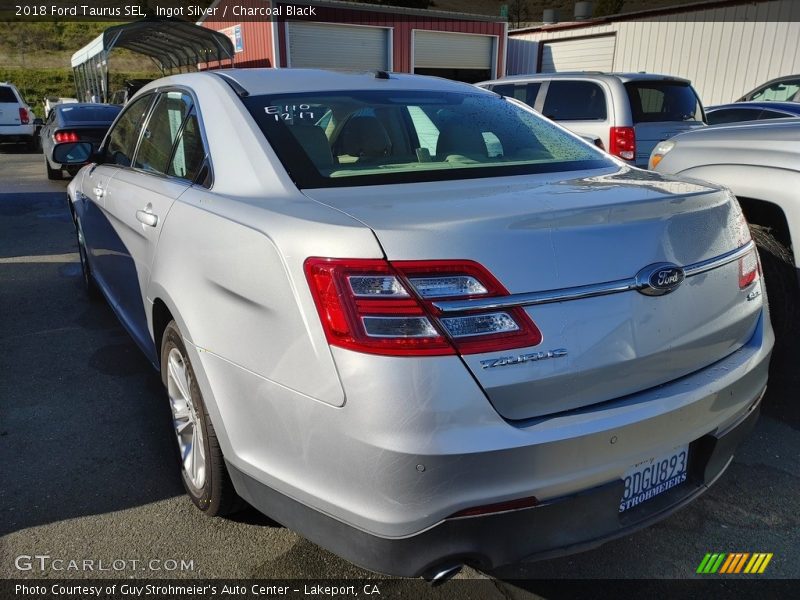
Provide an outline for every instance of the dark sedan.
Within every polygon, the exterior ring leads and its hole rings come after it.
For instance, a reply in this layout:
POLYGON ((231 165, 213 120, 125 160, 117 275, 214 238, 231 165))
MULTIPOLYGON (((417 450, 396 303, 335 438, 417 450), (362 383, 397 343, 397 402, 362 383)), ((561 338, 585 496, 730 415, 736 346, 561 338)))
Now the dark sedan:
POLYGON ((783 118, 800 117, 800 102, 756 101, 749 101, 706 107, 706 114, 708 125, 714 125, 747 121, 783 118))
MULTIPOLYGON (((55 106, 50 112, 46 122, 41 130, 40 136, 45 162, 46 171, 48 179, 57 180, 63 177, 64 168, 62 164, 53 161, 53 149, 60 144, 70 142, 91 142, 96 149, 100 144, 111 125, 121 110, 121 106, 92 103, 73 103, 55 106)), ((67 169, 70 174, 76 173, 80 166, 70 165, 67 169)))

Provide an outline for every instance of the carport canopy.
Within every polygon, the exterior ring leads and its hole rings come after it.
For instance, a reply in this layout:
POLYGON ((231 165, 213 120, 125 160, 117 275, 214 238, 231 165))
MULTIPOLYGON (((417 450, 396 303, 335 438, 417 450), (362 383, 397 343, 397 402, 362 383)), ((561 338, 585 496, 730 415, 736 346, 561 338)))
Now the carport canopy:
POLYGON ((234 60, 234 50, 232 41, 222 33, 175 18, 146 18, 139 21, 110 27, 85 46, 73 54, 71 59, 79 101, 94 100, 107 103, 110 93, 108 86, 108 55, 114 48, 125 48, 151 58, 163 75, 179 70, 195 68, 202 63, 210 63, 234 60))

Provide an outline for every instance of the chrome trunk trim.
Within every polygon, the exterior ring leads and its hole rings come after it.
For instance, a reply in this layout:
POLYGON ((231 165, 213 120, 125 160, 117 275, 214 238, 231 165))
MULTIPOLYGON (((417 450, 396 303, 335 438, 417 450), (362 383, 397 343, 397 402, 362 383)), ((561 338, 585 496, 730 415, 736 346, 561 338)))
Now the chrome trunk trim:
MULTIPOLYGON (((645 286, 635 275, 629 278, 614 281, 538 292, 521 293, 498 297, 434 301, 433 305, 444 314, 482 310, 491 310, 554 303, 640 290, 645 286)), ((755 244, 752 240, 743 246, 713 258, 684 266, 683 270, 686 278, 696 276, 718 268, 740 259, 755 249, 755 244)))

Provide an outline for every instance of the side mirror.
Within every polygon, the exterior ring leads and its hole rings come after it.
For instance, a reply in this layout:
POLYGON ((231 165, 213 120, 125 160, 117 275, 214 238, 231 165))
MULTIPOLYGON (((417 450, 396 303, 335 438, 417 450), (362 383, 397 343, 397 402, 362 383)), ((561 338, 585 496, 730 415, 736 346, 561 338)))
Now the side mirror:
POLYGON ((72 143, 65 143, 56 145, 53 151, 53 161, 65 165, 80 165, 88 162, 92 156, 93 152, 93 145, 89 142, 76 142, 72 143))
POLYGON ((42 126, 44 123, 43 119, 36 117, 33 121, 33 125, 38 126, 42 126))

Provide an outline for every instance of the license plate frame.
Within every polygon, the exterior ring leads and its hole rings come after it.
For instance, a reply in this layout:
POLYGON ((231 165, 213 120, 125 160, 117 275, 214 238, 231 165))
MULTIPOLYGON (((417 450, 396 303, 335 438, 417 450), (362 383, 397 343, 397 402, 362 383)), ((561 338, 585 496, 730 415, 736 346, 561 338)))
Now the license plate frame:
POLYGON ((687 478, 687 474, 689 455, 689 444, 683 444, 668 451, 641 461, 631 466, 622 476, 625 486, 619 507, 619 513, 622 514, 648 501, 685 482, 687 478))

